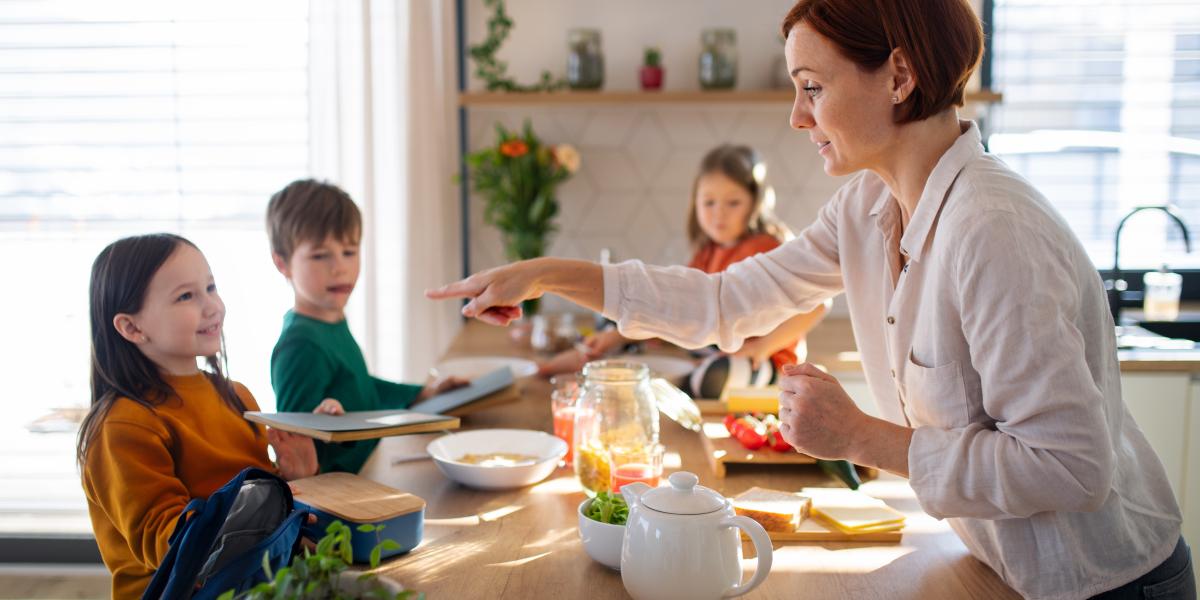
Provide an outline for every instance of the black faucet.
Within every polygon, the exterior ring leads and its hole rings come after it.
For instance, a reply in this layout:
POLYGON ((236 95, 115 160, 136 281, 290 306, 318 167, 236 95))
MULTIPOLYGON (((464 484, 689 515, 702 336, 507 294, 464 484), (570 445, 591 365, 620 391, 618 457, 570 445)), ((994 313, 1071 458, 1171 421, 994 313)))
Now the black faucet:
POLYGON ((1120 234, 1126 221, 1135 214, 1144 210, 1158 210, 1167 214, 1178 226, 1182 234, 1185 247, 1187 252, 1191 252, 1190 238, 1187 226, 1173 205, 1153 205, 1137 207, 1129 212, 1120 220, 1116 229, 1114 241, 1114 257, 1112 278, 1104 282, 1112 316, 1115 325, 1120 325, 1121 304, 1128 286, 1119 266, 1120 234))

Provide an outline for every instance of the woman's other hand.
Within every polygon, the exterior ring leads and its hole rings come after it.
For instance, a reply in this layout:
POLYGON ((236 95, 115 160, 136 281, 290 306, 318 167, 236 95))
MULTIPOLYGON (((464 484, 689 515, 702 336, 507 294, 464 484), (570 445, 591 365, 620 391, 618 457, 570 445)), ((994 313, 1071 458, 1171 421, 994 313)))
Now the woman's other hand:
POLYGON ((470 384, 469 380, 453 376, 436 377, 432 375, 426 382, 416 400, 417 402, 425 400, 444 392, 463 387, 470 384))
POLYGON ((274 448, 276 456, 279 474, 285 479, 290 480, 316 475, 319 467, 313 440, 308 437, 268 427, 267 432, 269 444, 274 448))
POLYGON ((829 459, 843 459, 851 456, 855 441, 869 416, 862 412, 844 390, 836 378, 822 371, 810 363, 784 366, 781 380, 780 409, 781 431, 786 441, 800 451, 816 458, 829 459))
POLYGON ((336 416, 345 414, 344 408, 339 401, 333 398, 325 398, 312 412, 315 414, 323 414, 336 416))

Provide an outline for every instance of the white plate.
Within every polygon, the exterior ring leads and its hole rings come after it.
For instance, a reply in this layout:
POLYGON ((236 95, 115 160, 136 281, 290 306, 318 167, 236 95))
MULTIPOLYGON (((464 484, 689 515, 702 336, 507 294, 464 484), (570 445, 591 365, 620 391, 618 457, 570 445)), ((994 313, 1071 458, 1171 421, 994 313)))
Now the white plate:
POLYGON ((684 380, 695 368, 696 362, 679 357, 651 354, 625 354, 613 358, 612 360, 618 360, 645 363, 650 370, 653 376, 661 377, 677 385, 681 384, 684 380))
POLYGON ((528 377, 537 374, 537 365, 532 361, 518 358, 485 356, 475 356, 450 359, 442 362, 435 367, 438 377, 453 376, 468 379, 473 379, 505 366, 510 368, 515 378, 528 377))
POLYGON ((542 431, 510 429, 485 429, 444 435, 427 445, 427 451, 444 475, 464 485, 484 489, 503 489, 523 487, 543 480, 557 468, 558 462, 567 452, 567 445, 563 440, 542 431), (495 452, 517 453, 538 457, 538 462, 514 466, 484 466, 458 462, 464 454, 486 454, 495 452))

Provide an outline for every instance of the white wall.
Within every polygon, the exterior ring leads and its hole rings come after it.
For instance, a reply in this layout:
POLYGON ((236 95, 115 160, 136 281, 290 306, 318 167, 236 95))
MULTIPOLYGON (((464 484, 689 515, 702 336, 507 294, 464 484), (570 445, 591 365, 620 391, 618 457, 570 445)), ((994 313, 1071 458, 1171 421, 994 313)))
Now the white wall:
MULTIPOLYGON (((637 73, 645 46, 657 46, 662 50, 666 89, 697 89, 700 30, 712 27, 727 27, 737 30, 739 58, 739 89, 758 89, 767 87, 775 58, 783 51, 778 29, 782 18, 793 4, 793 0, 602 0, 507 0, 506 8, 515 23, 498 57, 509 62, 509 71, 518 81, 533 82, 544 69, 559 75, 565 73, 567 33, 570 28, 582 27, 600 29, 606 66, 605 90, 638 90, 637 73)), ((491 13, 477 0, 466 0, 467 39, 476 44, 486 36, 486 21, 491 13)), ((478 81, 473 79, 469 89, 483 89, 478 81)))

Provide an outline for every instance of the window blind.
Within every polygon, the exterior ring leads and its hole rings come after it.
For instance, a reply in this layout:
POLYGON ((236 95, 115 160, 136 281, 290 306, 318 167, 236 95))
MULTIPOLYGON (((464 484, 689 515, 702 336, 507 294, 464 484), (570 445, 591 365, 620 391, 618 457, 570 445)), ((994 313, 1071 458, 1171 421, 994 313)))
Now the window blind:
MULTIPOLYGON (((1114 230, 1120 218, 1137 205, 1175 203, 1193 231, 1200 236, 1200 14, 1192 0, 1113 0, 1103 1, 995 0, 993 16, 993 86, 1004 93, 1004 102, 993 108, 989 117, 989 148, 1035 184, 1056 206, 1083 241, 1098 268, 1111 268, 1114 230)), ((1176 228, 1159 215, 1145 213, 1127 224, 1122 242, 1122 268, 1157 268, 1162 261, 1181 268, 1200 268, 1200 253, 1185 255, 1176 228)))
POLYGON ((268 196, 287 182, 310 174, 309 3, 291 0, 230 1, 0 0, 0 251, 4 256, 5 294, 0 294, 0 313, 12 315, 0 353, 0 376, 11 399, 9 417, 0 426, 0 481, 0 533, 90 533, 90 527, 74 461, 74 438, 56 410, 87 407, 89 351, 87 287, 91 262, 102 247, 121 236, 161 231, 185 234, 206 254, 226 305, 225 332, 231 376, 247 385, 265 411, 275 408, 269 380, 269 358, 283 312, 292 304, 291 292, 270 263, 263 221, 268 196))
POLYGON ((288 178, 308 171, 308 54, 307 3, 283 0, 186 2, 164 1, 6 0, 0 13, 0 221, 163 220, 261 219, 262 199, 288 178))

